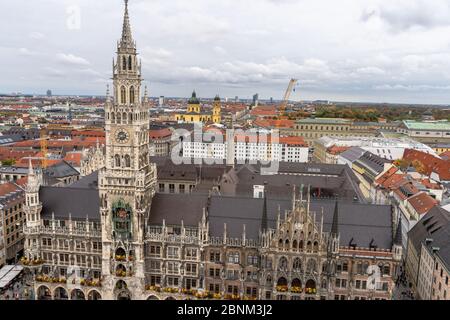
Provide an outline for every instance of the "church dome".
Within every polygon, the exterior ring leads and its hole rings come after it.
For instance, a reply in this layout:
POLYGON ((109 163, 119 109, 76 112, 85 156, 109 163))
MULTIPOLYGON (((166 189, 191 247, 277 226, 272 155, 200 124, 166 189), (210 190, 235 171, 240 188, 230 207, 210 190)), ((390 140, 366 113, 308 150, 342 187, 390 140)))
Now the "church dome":
POLYGON ((189 100, 188 103, 191 104, 200 104, 200 102, 197 97, 196 94, 195 90, 194 92, 193 90, 192 96, 189 100))
POLYGON ((216 95, 214 99, 214 101, 216 101, 220 102, 221 99, 220 99, 219 95, 216 95))

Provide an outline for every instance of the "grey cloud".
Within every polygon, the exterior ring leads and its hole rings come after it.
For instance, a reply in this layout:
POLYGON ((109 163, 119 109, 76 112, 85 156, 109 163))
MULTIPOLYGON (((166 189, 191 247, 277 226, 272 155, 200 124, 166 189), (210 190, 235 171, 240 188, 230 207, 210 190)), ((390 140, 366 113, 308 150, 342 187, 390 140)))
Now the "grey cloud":
POLYGON ((72 54, 59 53, 57 56, 58 61, 63 63, 71 65, 86 66, 90 65, 90 62, 88 61, 84 58, 72 54))
MULTIPOLYGON (((130 0, 131 25, 143 65, 144 76, 153 95, 178 96, 188 95, 194 87, 205 97, 214 95, 251 97, 256 91, 263 97, 281 98, 291 76, 300 79, 301 85, 295 96, 302 99, 367 99, 378 100, 388 98, 394 101, 411 99, 424 102, 448 102, 450 95, 433 88, 444 88, 450 84, 450 47, 448 39, 449 15, 449 1, 399 0, 394 1, 324 0, 191 0, 130 0)), ((122 26, 123 5, 121 1, 99 0, 33 1, 0 1, 0 11, 11 13, 0 19, 0 29, 7 30, 0 49, 0 60, 12 62, 1 67, 0 86, 6 92, 18 91, 44 93, 50 87, 55 93, 104 94, 105 86, 111 75, 111 63, 122 26), (79 6, 81 14, 81 30, 68 30, 66 24, 66 8, 73 5, 79 6), (17 19, 25 14, 31 19, 17 19)))
POLYGON ((396 1, 380 1, 380 3, 374 6, 366 8, 363 12, 361 16, 362 21, 367 22, 373 19, 379 19, 395 31, 404 31, 415 27, 430 28, 450 25, 450 3, 446 0, 435 0, 431 1, 427 0, 398 0, 396 1))

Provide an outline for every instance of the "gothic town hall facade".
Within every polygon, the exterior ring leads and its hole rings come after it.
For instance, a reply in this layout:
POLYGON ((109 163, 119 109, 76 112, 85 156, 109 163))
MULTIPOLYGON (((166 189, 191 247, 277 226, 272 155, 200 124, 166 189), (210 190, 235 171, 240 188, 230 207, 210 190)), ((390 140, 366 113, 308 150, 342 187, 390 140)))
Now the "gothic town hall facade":
POLYGON ((311 198, 310 186, 292 186, 288 201, 270 190, 270 183, 261 196, 224 195, 219 192, 159 194, 158 189, 158 171, 149 154, 149 114, 147 93, 141 93, 141 68, 130 26, 127 0, 126 4, 122 35, 117 48, 117 56, 113 65, 113 94, 108 96, 105 107, 106 144, 104 166, 98 171, 66 187, 51 187, 42 185, 42 173, 30 165, 26 193, 25 255, 21 262, 34 276, 35 298, 50 300, 109 300, 122 299, 145 300, 188 299, 278 299, 282 300, 355 299, 391 299, 393 280, 401 258, 401 238, 390 206, 377 206, 337 199, 319 201, 311 198))

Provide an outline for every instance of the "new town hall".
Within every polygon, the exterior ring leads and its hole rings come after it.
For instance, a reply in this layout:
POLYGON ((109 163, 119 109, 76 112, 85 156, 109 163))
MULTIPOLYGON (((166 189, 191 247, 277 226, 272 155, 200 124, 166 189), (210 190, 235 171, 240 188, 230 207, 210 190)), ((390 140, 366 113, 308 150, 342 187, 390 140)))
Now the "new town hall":
POLYGON ((42 174, 30 166, 26 191, 25 257, 21 261, 34 275, 35 296, 39 299, 70 299, 74 300, 123 299, 143 300, 174 299, 390 299, 393 287, 393 282, 401 257, 401 240, 397 226, 398 217, 392 207, 365 204, 357 189, 350 169, 337 165, 281 164, 279 174, 262 177, 258 165, 215 165, 199 167, 194 165, 172 165, 170 159, 156 159, 149 156, 149 117, 146 94, 141 93, 141 69, 131 31, 126 0, 123 30, 113 70, 113 97, 108 96, 105 108, 106 141, 104 163, 101 169, 66 187, 51 187, 42 185, 42 174))

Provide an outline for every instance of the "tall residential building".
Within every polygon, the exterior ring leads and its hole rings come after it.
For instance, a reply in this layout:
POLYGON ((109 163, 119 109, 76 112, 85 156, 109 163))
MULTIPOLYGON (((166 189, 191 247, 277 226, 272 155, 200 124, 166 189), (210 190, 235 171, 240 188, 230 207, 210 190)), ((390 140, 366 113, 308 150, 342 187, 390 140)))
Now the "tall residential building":
POLYGON ((0 239, 0 264, 5 263, 13 264, 17 262, 18 256, 20 256, 24 248, 24 236, 22 232, 23 225, 25 221, 24 207, 25 197, 25 191, 13 182, 7 182, 0 185, 0 239))

